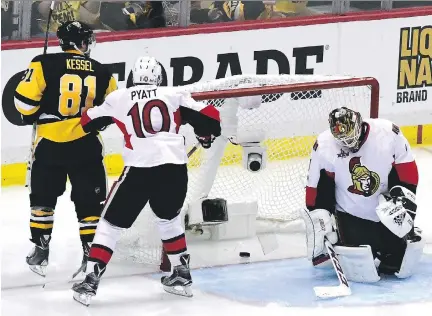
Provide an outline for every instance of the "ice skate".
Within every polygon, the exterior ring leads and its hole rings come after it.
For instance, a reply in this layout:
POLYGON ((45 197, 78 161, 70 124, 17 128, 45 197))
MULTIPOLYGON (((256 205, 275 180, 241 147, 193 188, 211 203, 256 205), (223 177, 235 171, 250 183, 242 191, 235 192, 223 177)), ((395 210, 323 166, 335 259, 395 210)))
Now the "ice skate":
POLYGON ((96 295, 100 279, 94 272, 90 272, 85 278, 85 280, 80 283, 75 283, 72 288, 74 292, 73 297, 76 301, 86 306, 89 306, 91 301, 92 297, 96 295))
POLYGON ((39 275, 45 278, 47 270, 49 253, 49 244, 51 236, 46 237, 41 235, 39 243, 35 243, 34 247, 26 258, 26 261, 29 266, 30 270, 39 275))
POLYGON ((89 253, 91 245, 90 243, 85 243, 85 241, 82 245, 83 249, 83 257, 81 265, 77 271, 73 274, 72 279, 73 279, 79 274, 83 274, 83 277, 86 271, 87 261, 88 261, 89 253))
POLYGON ((95 264, 94 271, 88 274, 83 281, 79 283, 75 283, 72 288, 74 292, 73 297, 76 301, 86 306, 89 306, 91 301, 92 297, 96 295, 101 276, 105 272, 106 266, 101 267, 100 264, 95 264))
POLYGON ((192 297, 193 295, 191 288, 192 282, 189 266, 190 255, 189 254, 181 256, 180 260, 182 264, 173 268, 173 273, 169 276, 165 276, 161 278, 161 282, 166 292, 177 295, 189 297, 192 297))

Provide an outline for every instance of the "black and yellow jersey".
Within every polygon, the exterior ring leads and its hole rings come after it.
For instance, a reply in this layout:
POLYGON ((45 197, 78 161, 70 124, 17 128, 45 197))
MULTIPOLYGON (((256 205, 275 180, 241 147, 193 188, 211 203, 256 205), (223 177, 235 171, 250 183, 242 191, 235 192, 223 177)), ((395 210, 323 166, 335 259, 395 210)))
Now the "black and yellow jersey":
POLYGON ((105 1, 101 3, 100 16, 100 20, 104 27, 111 30, 121 30, 141 28, 149 28, 166 27, 166 21, 164 13, 163 3, 160 1, 138 1, 116 2, 111 2, 105 1))
POLYGON ((117 88, 116 82, 107 68, 102 64, 90 58, 75 50, 59 53, 36 56, 31 62, 15 92, 15 105, 17 109, 23 116, 24 120, 37 117, 37 137, 48 139, 55 142, 69 142, 80 138, 86 135, 80 124, 81 111, 85 107, 90 107, 102 104, 106 96, 117 88))
MULTIPOLYGON (((54 9, 51 17, 50 24, 50 31, 55 33, 60 25, 65 22, 70 21, 79 20, 80 16, 80 9, 83 4, 88 1, 64 1, 62 2, 55 2, 54 9)), ((46 31, 46 18, 38 19, 39 29, 44 32, 46 31)), ((35 1, 35 5, 39 5, 40 1, 35 1)), ((35 14, 37 15, 40 13, 36 11, 35 14)))
POLYGON ((264 6, 266 7, 265 11, 261 17, 263 19, 269 18, 272 16, 272 12, 277 12, 281 13, 286 16, 295 15, 299 13, 306 8, 308 1, 306 0, 294 0, 290 1, 286 0, 276 0, 276 3, 273 5, 268 5, 264 6))
POLYGON ((225 14, 225 20, 236 21, 259 19, 267 19, 293 15, 305 9, 307 5, 308 0, 275 0, 273 4, 265 3, 262 1, 215 1, 210 8, 220 8, 225 14))
MULTIPOLYGON (((79 1, 55 1, 54 9, 50 21, 49 28, 49 32, 56 33, 59 26, 69 21, 78 21, 97 27, 99 23, 99 19, 100 13, 96 10, 95 12, 94 4, 89 4, 97 1, 79 1)), ((46 31, 50 5, 50 1, 34 1, 32 8, 32 33, 34 34, 45 33, 46 31)))

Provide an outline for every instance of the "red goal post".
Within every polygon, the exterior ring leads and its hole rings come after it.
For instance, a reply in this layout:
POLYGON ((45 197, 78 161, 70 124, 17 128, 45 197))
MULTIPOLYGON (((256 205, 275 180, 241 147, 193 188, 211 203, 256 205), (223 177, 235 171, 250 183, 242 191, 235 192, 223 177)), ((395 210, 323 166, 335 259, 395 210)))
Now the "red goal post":
POLYGON ((192 96, 195 100, 200 101, 212 99, 229 98, 251 96, 261 94, 269 94, 284 93, 313 90, 320 90, 336 88, 340 88, 364 86, 370 86, 371 91, 370 110, 370 118, 377 118, 379 111, 379 82, 374 77, 364 77, 362 78, 353 78, 320 82, 299 83, 259 87, 235 89, 230 89, 218 91, 209 91, 192 93, 192 96))

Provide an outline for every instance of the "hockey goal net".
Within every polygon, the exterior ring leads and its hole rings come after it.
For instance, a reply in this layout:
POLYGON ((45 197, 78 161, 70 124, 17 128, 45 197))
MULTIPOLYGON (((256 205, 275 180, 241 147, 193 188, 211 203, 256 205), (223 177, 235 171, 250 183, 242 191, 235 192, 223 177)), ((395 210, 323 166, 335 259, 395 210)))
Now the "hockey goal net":
MULTIPOLYGON (((345 106, 360 112, 364 118, 378 117, 379 84, 374 78, 359 78, 307 75, 255 75, 247 76, 242 75, 179 87, 178 89, 191 92, 194 99, 203 101, 218 108, 221 114, 222 134, 209 150, 199 149, 189 159, 189 181, 187 198, 183 210, 183 214, 187 213, 190 203, 204 197, 223 198, 230 202, 256 201, 258 205, 258 220, 281 223, 294 221, 300 217, 298 211, 304 204, 305 186, 310 152, 317 135, 328 128, 328 113, 335 108, 345 106), (244 156, 248 152, 258 152, 263 157, 258 171, 251 171, 244 156), (253 149, 245 152, 246 146, 253 149)), ((149 264, 160 264, 161 252, 161 244, 149 210, 145 210, 130 230, 124 234, 117 251, 121 258, 149 264)), ((197 143, 192 127, 186 125, 179 130, 185 137, 187 147, 190 148, 197 143)), ((277 225, 272 225, 276 231, 277 225)))

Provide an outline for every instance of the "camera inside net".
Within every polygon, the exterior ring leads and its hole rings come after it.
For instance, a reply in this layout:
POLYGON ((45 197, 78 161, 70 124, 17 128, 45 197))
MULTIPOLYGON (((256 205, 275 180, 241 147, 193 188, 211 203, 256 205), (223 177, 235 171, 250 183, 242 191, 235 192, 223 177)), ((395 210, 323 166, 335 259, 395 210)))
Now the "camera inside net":
POLYGON ((243 150, 243 167, 251 172, 258 172, 264 169, 266 165, 267 156, 266 151, 264 147, 258 143, 251 143, 247 144, 242 144, 243 150))

